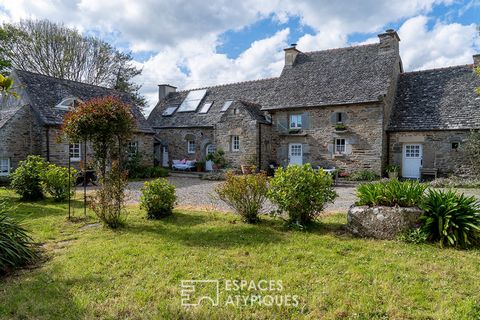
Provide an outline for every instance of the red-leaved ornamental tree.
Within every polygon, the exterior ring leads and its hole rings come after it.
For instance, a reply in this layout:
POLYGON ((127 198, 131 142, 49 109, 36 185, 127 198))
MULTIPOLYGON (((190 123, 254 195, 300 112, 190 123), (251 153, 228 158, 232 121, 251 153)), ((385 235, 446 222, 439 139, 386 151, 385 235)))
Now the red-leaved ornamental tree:
POLYGON ((93 156, 99 172, 101 187, 92 198, 91 208, 106 225, 112 228, 117 228, 123 224, 122 212, 124 212, 125 196, 124 192, 127 185, 126 173, 122 167, 125 143, 132 135, 135 123, 130 107, 116 97, 106 96, 108 97, 95 98, 80 104, 67 113, 63 126, 63 131, 70 141, 77 141, 90 142, 93 148, 93 156), (111 164, 109 173, 107 169, 107 164, 111 164))

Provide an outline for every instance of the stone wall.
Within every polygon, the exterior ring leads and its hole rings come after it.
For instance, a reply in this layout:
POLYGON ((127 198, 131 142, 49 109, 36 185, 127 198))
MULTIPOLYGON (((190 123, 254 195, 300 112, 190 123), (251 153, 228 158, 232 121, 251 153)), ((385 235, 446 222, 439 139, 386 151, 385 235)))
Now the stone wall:
POLYGON ((24 106, 19 109, 12 118, 9 119, 0 130, 0 158, 10 158, 10 166, 14 169, 18 166, 18 162, 25 159, 27 155, 34 154, 41 155, 41 141, 40 137, 42 133, 42 129, 29 106, 24 106))
POLYGON ((389 133, 389 162, 392 164, 402 165, 403 145, 407 143, 418 143, 423 145, 423 168, 437 168, 440 176, 456 175, 461 176, 468 176, 471 172, 471 166, 468 159, 465 154, 463 147, 463 143, 468 138, 469 131, 452 131, 404 132, 393 132, 389 133), (452 143, 459 143, 459 149, 452 149, 452 143))
POLYGON ((283 166, 288 165, 288 144, 293 143, 301 143, 303 147, 303 163, 310 163, 315 166, 343 168, 348 172, 364 169, 372 170, 380 175, 382 171, 383 153, 382 146, 384 138, 383 121, 383 103, 371 104, 331 107, 304 108, 296 110, 276 111, 272 114, 273 123, 272 130, 274 131, 272 141, 275 145, 272 149, 273 156, 283 166), (302 130, 297 133, 289 133, 288 121, 290 114, 302 114, 302 130), (336 122, 335 115, 338 111, 345 114, 347 119, 342 122, 347 126, 347 131, 342 133, 335 131, 334 127, 336 122), (334 155, 334 142, 335 138, 345 138, 347 143, 345 155, 334 155))
MULTIPOLYGON (((173 160, 187 159, 200 161, 205 159, 205 152, 208 144, 214 143, 213 132, 213 128, 167 128, 163 129, 157 129, 157 133, 156 137, 160 140, 162 144, 167 146, 169 159, 168 160, 169 165, 171 165, 173 160), (187 146, 187 140, 195 140, 195 153, 193 154, 188 153, 187 146)), ((163 159, 161 159, 162 153, 160 149, 156 156, 161 157, 156 160, 161 164, 163 159)))

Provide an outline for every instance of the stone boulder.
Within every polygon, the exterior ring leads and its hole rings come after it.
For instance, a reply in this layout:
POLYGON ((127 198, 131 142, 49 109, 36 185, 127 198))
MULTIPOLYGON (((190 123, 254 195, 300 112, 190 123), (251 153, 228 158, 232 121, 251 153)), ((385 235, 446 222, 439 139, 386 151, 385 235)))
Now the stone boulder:
POLYGON ((381 206, 377 207, 359 206, 351 206, 348 212, 348 219, 347 228, 352 234, 363 237, 372 237, 378 239, 395 239, 397 235, 413 227, 423 211, 415 207, 411 208, 401 207, 387 207, 381 206))

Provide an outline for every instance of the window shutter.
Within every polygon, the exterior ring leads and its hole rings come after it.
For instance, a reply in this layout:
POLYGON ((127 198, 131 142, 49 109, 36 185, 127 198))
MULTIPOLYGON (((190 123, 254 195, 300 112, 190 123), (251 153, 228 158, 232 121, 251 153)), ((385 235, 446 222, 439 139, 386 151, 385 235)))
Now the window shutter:
POLYGON ((334 151, 334 147, 333 143, 328 144, 328 147, 327 147, 329 154, 333 155, 334 151))
POLYGON ((279 116, 277 119, 276 126, 277 124, 277 130, 282 133, 287 133, 289 128, 288 119, 286 115, 282 116, 279 116))
POLYGON ((332 112, 330 115, 330 123, 332 124, 336 124, 337 122, 336 123, 337 118, 335 117, 337 117, 337 113, 336 112, 332 112))
POLYGON ((302 144, 302 150, 304 154, 310 154, 310 145, 308 144, 302 144))
POLYGON ((310 116, 309 112, 304 112, 302 115, 302 129, 310 129, 310 116))
POLYGON ((348 119, 348 114, 346 112, 342 112, 342 121, 345 123, 348 119))
POLYGON ((277 158, 279 162, 281 165, 285 165, 288 164, 288 146, 280 146, 277 150, 277 158))

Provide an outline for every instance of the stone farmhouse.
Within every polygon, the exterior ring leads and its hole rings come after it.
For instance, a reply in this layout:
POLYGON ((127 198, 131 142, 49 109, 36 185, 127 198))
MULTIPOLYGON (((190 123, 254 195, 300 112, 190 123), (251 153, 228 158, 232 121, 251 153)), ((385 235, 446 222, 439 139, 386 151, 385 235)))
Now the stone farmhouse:
MULTIPOLYGON (((75 142, 62 141, 60 128, 66 113, 77 101, 85 101, 94 97, 109 96, 116 96, 131 106, 132 113, 136 121, 137 127, 131 141, 127 142, 130 150, 135 150, 145 155, 143 159, 144 165, 153 165, 153 150, 154 132, 147 122, 138 107, 134 105, 128 95, 106 88, 73 81, 65 80, 20 70, 14 70, 11 75, 15 84, 15 90, 19 95, 18 99, 10 97, 3 101, 0 111, 0 178, 8 176, 12 169, 16 168, 19 162, 31 154, 40 155, 50 162, 67 167, 70 158, 72 165, 78 168, 83 158, 84 145, 81 141, 75 142)), ((91 148, 87 145, 87 155, 90 159, 91 148)))
MULTIPOLYGON (((480 129, 480 99, 475 92, 475 87, 480 85, 480 79, 474 74, 473 65, 468 65, 413 72, 404 72, 399 51, 399 37, 394 30, 379 34, 379 43, 313 52, 301 52, 293 45, 285 50, 285 63, 281 76, 274 78, 222 85, 177 92, 175 86, 159 85, 159 101, 147 120, 155 132, 155 159, 160 164, 167 167, 176 159, 204 160, 207 154, 221 148, 231 166, 236 167, 247 161, 252 161, 264 170, 271 161, 281 165, 308 163, 325 168, 341 168, 349 172, 366 169, 382 174, 387 164, 401 165, 401 176, 409 178, 420 178, 421 168, 437 170, 439 174, 467 174, 470 170, 469 161, 461 147, 472 129, 480 129)), ((480 64, 480 55, 474 55, 474 64, 480 64)))

